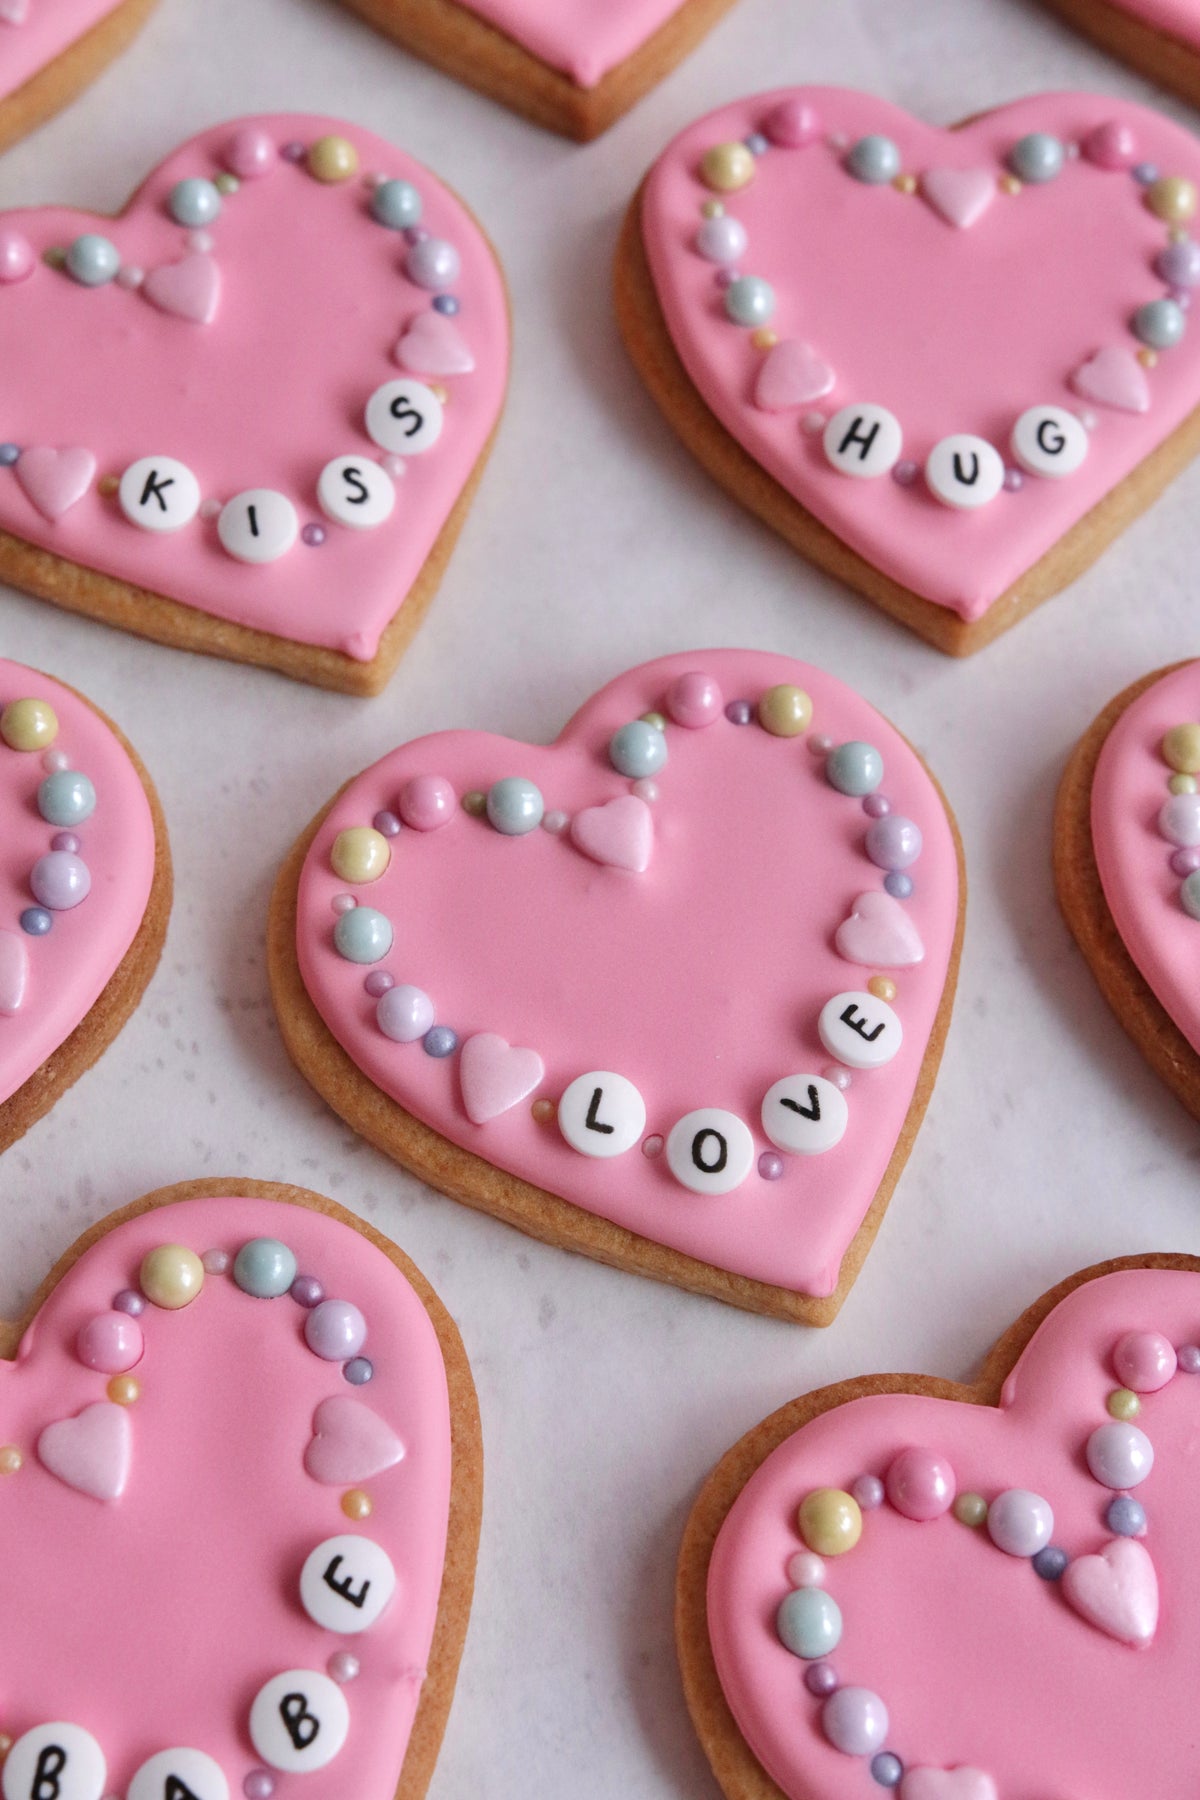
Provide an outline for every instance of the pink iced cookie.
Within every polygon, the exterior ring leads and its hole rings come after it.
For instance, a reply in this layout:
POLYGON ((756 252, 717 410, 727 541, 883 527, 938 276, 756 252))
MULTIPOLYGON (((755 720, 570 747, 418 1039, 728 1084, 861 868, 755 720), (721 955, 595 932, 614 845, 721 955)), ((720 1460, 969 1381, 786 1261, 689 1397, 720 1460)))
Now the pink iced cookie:
POLYGON ((937 787, 912 748, 865 700, 812 666, 757 652, 708 651, 659 659, 617 679, 586 704, 549 748, 458 730, 408 743, 350 782, 296 848, 278 884, 272 924, 272 983, 286 1039, 302 1070, 352 1124, 432 1183, 552 1241, 754 1308, 819 1323, 831 1319, 857 1271, 912 1142, 941 1053, 956 973, 962 902, 956 832, 937 787))
POLYGON ((735 0, 346 0, 349 5, 402 44, 459 79, 547 127, 584 141, 598 135, 670 72, 735 0))
POLYGON ((113 725, 73 690, 34 670, 0 659, 0 1150, 18 1138, 100 1054, 135 1007, 159 959, 170 907, 171 873, 164 827, 156 796, 141 762, 113 725))
POLYGON ((508 316, 502 274, 472 214, 427 170, 381 139, 336 121, 283 115, 232 122, 195 138, 154 171, 117 220, 44 207, 0 216, 0 326, 12 354, 0 464, 0 573, 39 594, 167 642, 268 665, 324 685, 371 693, 386 681, 429 601, 460 525, 501 409, 508 366, 508 316))
POLYGON ((1196 0, 1048 0, 1055 9, 1110 52, 1193 101, 1200 99, 1200 3, 1196 0))
POLYGON ((1189 235, 1200 176, 1200 148, 1190 133, 1139 106, 1076 93, 1020 101, 947 132, 918 122, 888 103, 842 89, 781 90, 727 107, 683 131, 653 168, 628 220, 619 261, 618 297, 626 341, 657 399, 711 471, 790 540, 942 648, 960 654, 980 646, 1075 575, 1192 453, 1200 388, 1200 342, 1188 329, 1187 301, 1200 275, 1200 248, 1189 235), (1124 488, 1137 474, 1137 503, 1124 488))
POLYGON ((1200 1600, 1194 1453, 1200 1386, 1200 1262, 1186 1257, 1137 1258, 1077 1277, 1040 1301, 999 1341, 977 1386, 886 1374, 844 1383, 786 1406, 743 1439, 710 1477, 688 1525, 681 1556, 678 1642, 692 1715, 730 1800, 857 1800, 889 1789, 903 1800, 1126 1800, 1135 1793, 1185 1800, 1193 1793, 1194 1635, 1200 1600))
POLYGON ((1200 1113, 1200 1005, 1195 978, 1200 931, 1200 663, 1186 663, 1142 680, 1113 700, 1081 741, 1064 776, 1056 817, 1055 872, 1062 908, 1108 1000, 1149 1061, 1191 1110, 1200 1113))
POLYGON ((251 1182, 235 1195, 210 1182, 186 1184, 139 1202, 75 1246, 26 1325, 6 1327, 0 1459, 0 1602, 23 1626, 2 1651, 6 1750, 0 1777, 3 1800, 242 1800, 289 1794, 418 1800, 432 1773, 466 1627, 478 1526, 480 1452, 473 1386, 457 1331, 426 1282, 396 1248, 329 1202, 302 1190, 251 1182))
POLYGON ((152 9, 155 0, 0 0, 0 149, 8 146, 70 101, 130 42, 152 9))

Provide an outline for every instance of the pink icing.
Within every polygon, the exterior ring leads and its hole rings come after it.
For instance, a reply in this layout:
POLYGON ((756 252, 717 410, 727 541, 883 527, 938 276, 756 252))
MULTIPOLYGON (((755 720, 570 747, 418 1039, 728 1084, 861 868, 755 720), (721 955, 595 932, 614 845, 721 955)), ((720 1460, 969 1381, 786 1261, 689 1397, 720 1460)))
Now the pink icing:
POLYGON ((45 937, 27 936, 18 925, 22 912, 35 904, 29 884, 30 870, 50 849, 56 831, 37 812, 37 791, 46 774, 41 753, 16 751, 0 741, 0 933, 14 933, 27 951, 26 980, 19 1006, 10 1013, 0 1005, 0 1101, 7 1100, 64 1041, 93 1006, 133 942, 146 911, 154 875, 155 839, 152 815, 139 775, 114 735, 85 702, 59 683, 13 662, 0 660, 0 712, 12 701, 28 697, 48 700, 57 715, 60 731, 51 749, 66 754, 71 768, 89 776, 97 792, 96 810, 77 831, 93 882, 87 899, 74 909, 55 913, 53 928, 45 937))
POLYGON ((0 526, 66 558, 246 626, 368 661, 427 557, 498 418, 508 370, 508 320, 503 280, 489 246, 465 207, 428 170, 382 139, 337 120, 279 114, 218 126, 185 144, 152 173, 116 221, 62 208, 28 209, 0 217, 27 237, 39 255, 90 231, 110 237, 126 265, 150 272, 181 260, 190 236, 165 210, 172 186, 186 177, 218 175, 238 127, 264 130, 280 146, 334 133, 352 141, 363 176, 329 185, 283 159, 227 197, 208 232, 222 287, 215 317, 207 326, 167 312, 117 282, 91 289, 48 267, 0 289, 0 316, 12 363, 6 383, 5 435, 23 446, 84 447, 97 455, 100 474, 116 475, 141 456, 173 456, 194 472, 205 498, 223 501, 250 487, 276 488, 326 534, 319 549, 299 542, 266 566, 237 562, 220 547, 215 522, 198 516, 175 534, 139 530, 95 487, 53 524, 32 505, 10 472, 0 471, 0 526), (402 331, 434 298, 404 275, 405 237, 370 218, 365 178, 377 172, 412 182, 423 201, 422 228, 453 245, 463 264, 451 290, 462 302, 456 323, 476 362, 473 372, 453 378, 441 437, 425 454, 406 457, 392 517, 374 530, 350 530, 327 519, 316 504, 316 481, 325 463, 342 454, 383 457, 364 429, 364 408, 376 388, 403 375, 391 353, 402 331))
POLYGON ((457 0, 480 17, 495 26, 542 61, 568 75, 581 88, 595 88, 606 74, 635 53, 687 0, 457 0))
POLYGON ((1160 31, 1180 40, 1194 49, 1200 49, 1200 7, 1195 0, 1113 0, 1114 4, 1133 16, 1139 18, 1160 31))
MULTIPOLYGON (((331 1031, 376 1086, 450 1140, 599 1216, 714 1265, 805 1293, 827 1294, 883 1176, 907 1113, 945 981, 958 911, 957 865, 950 824, 925 770, 895 730, 858 695, 813 667, 759 652, 710 651, 664 658, 623 675, 586 703, 550 748, 464 731, 444 732, 398 749, 348 785, 317 833, 300 877, 297 951, 306 987, 331 1031), (904 1044, 886 1068, 854 1077, 846 1137, 826 1154, 789 1159, 782 1180, 749 1179, 723 1198, 692 1194, 636 1146, 608 1162, 572 1150, 554 1125, 534 1122, 528 1101, 474 1126, 463 1106, 457 1057, 434 1059, 418 1043, 396 1044, 379 1031, 362 968, 334 951, 332 900, 346 889, 328 860, 336 833, 394 807, 399 789, 416 774, 448 777, 459 796, 515 774, 537 782, 548 810, 573 814, 631 791, 606 754, 614 731, 663 703, 674 679, 692 670, 715 676, 727 702, 794 681, 813 697, 813 731, 874 744, 884 758, 883 791, 925 834, 909 910, 924 943, 925 960, 897 976, 904 1044)), ((395 948, 379 967, 430 994, 439 1020, 465 1038, 489 1032, 542 1058, 545 1074, 536 1095, 556 1099, 576 1076, 608 1069, 635 1083, 647 1105, 646 1134, 663 1136, 690 1109, 718 1105, 742 1117, 762 1151, 761 1099, 779 1077, 829 1064, 815 1027, 821 1006, 833 995, 863 986, 871 973, 839 956, 833 937, 857 896, 883 879, 862 850, 867 821, 859 801, 834 791, 803 738, 786 740, 721 718, 699 730, 668 726, 669 762, 655 779, 654 844, 646 873, 595 863, 562 833, 507 838, 461 811, 439 831, 400 833, 384 877, 353 892, 395 923, 395 948)))
MULTIPOLYGON (((1079 406, 1068 382, 1075 368, 1109 341, 1138 348, 1128 326, 1135 309, 1166 291, 1150 265, 1167 238, 1128 171, 1106 172, 1078 157, 1053 181, 999 197, 969 229, 955 229, 920 197, 856 181, 825 138, 799 150, 773 149, 759 159, 750 185, 717 197, 749 233, 740 271, 768 279, 778 298, 772 329, 810 343, 839 376, 825 410, 868 401, 890 408, 904 428, 903 457, 922 463, 936 442, 955 432, 978 433, 1007 455, 1012 425, 1032 405, 1079 406)), ((1097 418, 1086 460, 1074 475, 1058 481, 1026 476, 1022 488, 974 512, 951 512, 918 482, 852 481, 827 465, 818 435, 805 436, 795 415, 764 412, 752 403, 762 355, 726 316, 712 266, 694 248, 702 202, 714 197, 697 172, 705 150, 760 129, 774 105, 791 96, 819 110, 826 133, 885 134, 898 145, 906 173, 987 166, 999 178, 1014 142, 1036 130, 1073 143, 1113 116, 1133 126, 1139 158, 1200 180, 1200 150, 1190 132, 1136 105, 1082 94, 1047 95, 999 109, 954 132, 927 126, 886 102, 846 90, 815 88, 757 96, 708 115, 677 137, 650 174, 643 199, 643 232, 655 285, 674 343, 693 382, 718 419, 793 497, 865 558, 912 591, 975 620, 1189 415, 1200 397, 1200 335, 1187 336, 1149 373, 1153 402, 1145 416, 1106 411, 1097 418)))
POLYGON ((221 1197, 188 1201, 138 1217, 104 1237, 64 1278, 25 1335, 15 1365, 0 1364, 5 1441, 25 1455, 20 1472, 0 1478, 0 1606, 22 1625, 1 1653, 6 1731, 14 1736, 47 1719, 66 1719, 91 1731, 107 1754, 110 1790, 122 1794, 138 1765, 161 1748, 188 1745, 215 1757, 237 1797, 246 1773, 258 1764, 245 1729, 251 1699, 265 1680, 288 1668, 324 1670, 331 1654, 351 1643, 362 1671, 344 1690, 352 1717, 347 1744, 327 1769, 303 1778, 311 1800, 352 1793, 366 1800, 392 1800, 417 1704, 437 1610, 446 1538, 450 1463, 447 1383, 436 1333, 420 1301, 391 1261, 359 1234, 316 1212, 271 1201, 221 1197), (374 1378, 364 1390, 350 1390, 338 1365, 321 1361, 303 1343, 303 1311, 289 1298, 252 1300, 226 1276, 208 1276, 201 1294, 181 1313, 145 1308, 146 1350, 136 1372, 142 1395, 126 1412, 133 1443, 128 1482, 119 1500, 101 1503, 48 1474, 33 1449, 43 1427, 104 1401, 106 1377, 83 1366, 72 1348, 81 1324, 136 1280, 143 1254, 164 1242, 230 1254, 255 1235, 281 1238, 330 1294, 355 1301, 367 1317, 374 1378), (375 1506, 370 1518, 353 1524, 340 1509, 341 1492, 313 1481, 302 1468, 315 1409, 325 1397, 358 1391, 406 1444, 404 1463, 366 1484, 375 1506), (398 1573, 397 1595, 374 1628, 350 1640, 318 1628, 298 1604, 298 1576, 310 1549, 342 1532, 368 1536, 387 1551, 398 1573))
POLYGON ((29 0, 28 8, 18 22, 0 19, 0 98, 13 93, 118 7, 120 0, 29 0))
POLYGON ((1126 948, 1152 990, 1194 1049, 1200 1050, 1200 996, 1196 992, 1195 971, 1200 945, 1200 924, 1185 912, 1179 900, 1180 878, 1169 866, 1174 846, 1160 835, 1155 822, 1168 795, 1167 782, 1172 772, 1159 750, 1166 731, 1177 725, 1200 720, 1200 664, 1190 663, 1151 686, 1124 712, 1104 743, 1093 781, 1091 811, 1093 845, 1106 901, 1126 948))
MULTIPOLYGON (((1152 1646, 1134 1650, 1076 1616, 1054 1586, 950 1516, 915 1524, 887 1506, 866 1515, 858 1547, 826 1562, 824 1586, 842 1609, 845 1630, 832 1659, 841 1679, 876 1691, 891 1713, 888 1745, 907 1766, 969 1767, 989 1773, 1002 1800, 1047 1800, 1047 1796, 1115 1800, 1152 1792, 1158 1800, 1188 1800, 1194 1789, 1194 1640, 1200 1599, 1195 1462, 1200 1383, 1183 1374, 1145 1402, 1140 1420, 1156 1451, 1153 1473, 1136 1490, 1150 1521, 1144 1543, 1156 1570, 1163 1604, 1152 1646)), ((1177 1343, 1195 1342, 1200 1331, 1200 1276, 1140 1269, 1093 1280, 1067 1298, 1044 1323, 1006 1383, 1001 1409, 908 1395, 862 1398, 827 1413, 786 1440, 747 1482, 720 1531, 710 1568, 707 1617, 721 1682, 745 1739, 789 1800, 859 1800, 874 1787, 862 1761, 831 1749, 820 1733, 817 1702, 803 1690, 803 1665, 777 1640, 773 1616, 788 1587, 785 1565, 800 1546, 795 1521, 797 1503, 816 1486, 848 1486, 865 1470, 881 1475, 900 1448, 924 1445, 949 1459, 961 1490, 991 1498, 1010 1486, 1026 1487, 1051 1501, 1055 1539, 1073 1558, 1094 1554, 1112 1537, 1103 1520, 1111 1495, 1088 1476, 1082 1449, 1093 1428, 1105 1422, 1114 1344, 1130 1327, 1160 1328, 1177 1343)))

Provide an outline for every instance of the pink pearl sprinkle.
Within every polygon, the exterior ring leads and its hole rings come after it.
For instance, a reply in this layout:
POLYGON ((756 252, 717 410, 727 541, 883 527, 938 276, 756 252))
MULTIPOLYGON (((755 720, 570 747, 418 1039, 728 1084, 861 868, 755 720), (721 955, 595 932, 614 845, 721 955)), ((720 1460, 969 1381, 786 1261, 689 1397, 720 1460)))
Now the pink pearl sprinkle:
POLYGON ((565 811, 555 809, 544 814, 542 821, 542 828, 552 835, 558 835, 565 831, 569 823, 569 818, 565 811))
POLYGON ((241 179, 248 180, 263 176, 275 165, 278 155, 274 142, 265 131, 252 127, 244 127, 237 132, 224 149, 222 159, 227 170, 241 179))
POLYGON ((821 1587, 825 1577, 825 1563, 815 1552, 801 1551, 792 1555, 787 1562, 786 1571, 788 1579, 794 1588, 821 1587))
POLYGON ((826 423, 825 415, 816 411, 810 411, 803 416, 801 423, 803 431, 810 436, 815 436, 823 431, 826 423))
POLYGON ((662 1154, 664 1147, 664 1140, 661 1135, 655 1134, 646 1138, 642 1145, 643 1154, 648 1158, 655 1158, 662 1154))
POLYGON ((823 1078, 827 1080, 841 1091, 847 1091, 852 1086, 852 1076, 849 1070, 840 1065, 830 1064, 823 1071, 823 1078))
POLYGON ((1184 877, 1200 868, 1200 848, 1182 848, 1174 851, 1170 859, 1170 866, 1173 872, 1180 877, 1184 877))
POLYGON ((1097 167, 1111 172, 1126 168, 1134 162, 1137 152, 1136 140, 1131 128, 1113 119, 1095 127, 1083 141, 1082 149, 1085 159, 1097 167))
POLYGON ((654 803, 658 799, 660 791, 657 782, 647 777, 637 779, 633 784, 632 792, 635 796, 650 804, 654 803))
POLYGON ((666 711, 675 723, 687 729, 701 729, 714 722, 722 713, 723 699, 720 687, 714 678, 700 671, 690 671, 675 679, 666 695, 666 711))
POLYGON ((228 1252, 220 1249, 211 1249, 202 1254, 201 1260, 206 1273, 216 1276, 224 1275, 229 1267, 231 1259, 228 1252))
POLYGON ((31 245, 22 234, 11 228, 0 232, 0 283, 15 283, 28 277, 36 265, 37 260, 31 245))
POLYGON ((445 825, 455 814, 457 807, 455 791, 451 783, 443 777, 431 775, 421 775, 411 778, 401 789, 398 799, 398 812, 403 822, 411 828, 423 832, 431 831, 445 825))
POLYGON ((209 232, 202 230, 195 230, 188 233, 186 241, 188 246, 193 252, 206 253, 212 250, 214 240, 209 232))
POLYGON ((828 756, 834 747, 832 737, 824 733, 815 733, 808 738, 808 750, 815 757, 828 756))
POLYGON ((798 99, 793 98, 781 102, 768 113, 762 124, 763 133, 770 142, 782 148, 802 148, 815 141, 819 136, 822 128, 820 116, 813 107, 798 99))
POLYGON ((1114 1350, 1113 1365, 1118 1378, 1124 1386, 1139 1394, 1156 1392, 1167 1385, 1176 1373, 1177 1357, 1174 1345, 1160 1333, 1147 1331, 1134 1331, 1122 1337, 1114 1350))
POLYGON ((885 1480, 887 1496, 892 1506, 906 1518, 920 1522, 931 1521, 947 1512, 956 1494, 956 1478, 952 1467, 944 1458, 927 1449, 914 1447, 904 1450, 894 1458, 887 1471, 885 1480))
POLYGON ((403 478, 407 472, 407 458, 394 454, 387 454, 379 458, 380 465, 393 480, 403 478))
POLYGON ((340 915, 354 909, 357 903, 354 896, 344 893, 334 896, 331 902, 332 909, 335 914, 340 915))
POLYGON ((124 265, 119 269, 116 279, 118 285, 124 289, 135 290, 143 284, 145 277, 145 271, 138 265, 124 265))
POLYGON ((111 1311, 94 1316, 81 1328, 76 1341, 76 1353, 80 1362, 90 1369, 107 1374, 123 1373, 134 1367, 143 1356, 144 1342, 142 1328, 136 1319, 121 1311, 111 1311))
POLYGON ((70 766, 68 754, 61 750, 49 750, 43 757, 43 768, 50 773, 61 772, 70 766))
POLYGON ((347 1650, 341 1650, 330 1656, 327 1666, 330 1677, 339 1684, 345 1684, 357 1678, 360 1670, 359 1658, 347 1650))

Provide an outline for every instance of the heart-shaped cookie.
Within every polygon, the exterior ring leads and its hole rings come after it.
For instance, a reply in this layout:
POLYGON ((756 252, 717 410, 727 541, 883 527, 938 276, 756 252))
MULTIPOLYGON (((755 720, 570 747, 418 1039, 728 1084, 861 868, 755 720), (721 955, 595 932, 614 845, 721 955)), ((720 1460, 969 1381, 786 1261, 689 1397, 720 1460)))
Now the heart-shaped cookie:
POLYGON ((329 119, 276 115, 224 125, 191 140, 154 171, 116 220, 47 207, 0 215, 0 331, 10 359, 0 460, 0 576, 41 596, 164 642, 278 668, 297 677, 355 693, 375 692, 388 678, 431 598, 462 523, 501 411, 509 356, 504 280, 485 236, 463 204, 425 168, 374 135, 329 119))
POLYGON ((1106 998, 1151 1065, 1195 1115, 1200 1117, 1200 1003, 1195 976, 1200 929, 1200 663, 1185 663, 1143 678, 1114 699, 1080 741, 1064 776, 1056 809, 1054 863, 1060 906, 1106 998))
POLYGON ((100 1055, 133 1011, 159 960, 171 905, 172 877, 165 825, 151 781, 135 752, 109 720, 75 691, 37 671, 0 659, 0 1151, 19 1138, 100 1055))
POLYGON ((2 1328, 0 1372, 0 1596, 7 1619, 24 1621, 0 1652, 5 1694, 3 1800, 103 1800, 228 1800, 291 1790, 293 1775, 315 1800, 352 1793, 361 1800, 419 1800, 431 1776, 451 1699, 470 1605, 481 1496, 481 1450, 474 1390, 458 1331, 417 1269, 385 1239, 324 1198, 278 1184, 203 1181, 153 1194, 90 1231, 55 1270, 25 1322, 2 1328), (341 1428, 337 1466, 311 1460, 331 1408, 362 1422, 341 1428))
POLYGON ((678 1573, 677 1638, 689 1708, 728 1800, 858 1800, 884 1789, 904 1800, 1126 1800, 1135 1793, 1186 1800, 1195 1790, 1193 1657, 1200 1577, 1195 1551, 1197 1421, 1200 1392, 1200 1260, 1181 1256, 1131 1258, 1082 1273, 1043 1298, 999 1341, 975 1386, 889 1374, 845 1382, 789 1404, 751 1431, 719 1464, 698 1499, 685 1533, 678 1573))
POLYGON ((376 27, 434 65, 543 126, 582 141, 596 137, 664 78, 731 6, 735 0, 345 0, 376 27))
POLYGON ((683 131, 652 169, 627 218, 617 262, 617 306, 631 356, 668 418, 716 478, 797 547, 943 649, 960 655, 979 647, 1081 572, 1200 446, 1200 339, 1188 330, 1187 300, 1200 275, 1200 248, 1188 234, 1200 179, 1200 148, 1190 133, 1139 106, 1076 93, 1021 101, 946 131, 924 125, 887 103, 843 89, 783 89, 727 107, 683 131))
POLYGON ((814 667, 760 652, 710 651, 664 658, 618 678, 587 703, 550 748, 469 732, 445 732, 405 745, 350 782, 303 835, 277 883, 270 932, 271 982, 285 1040, 300 1069, 356 1129, 439 1188, 548 1240, 752 1308, 820 1324, 832 1318, 864 1258, 927 1104, 947 1027, 959 954, 963 893, 956 829, 934 780, 905 740, 864 700, 814 667), (894 920, 885 945, 838 947, 842 926, 863 914, 863 891, 883 894, 903 916, 903 957, 896 958, 894 920))
POLYGON ((156 0, 0 0, 0 150, 9 146, 61 108, 92 81, 129 44, 151 11, 156 0))
POLYGON ((1195 0, 1047 0, 1050 5, 1077 28, 1114 55, 1195 103, 1200 100, 1200 7, 1195 0))

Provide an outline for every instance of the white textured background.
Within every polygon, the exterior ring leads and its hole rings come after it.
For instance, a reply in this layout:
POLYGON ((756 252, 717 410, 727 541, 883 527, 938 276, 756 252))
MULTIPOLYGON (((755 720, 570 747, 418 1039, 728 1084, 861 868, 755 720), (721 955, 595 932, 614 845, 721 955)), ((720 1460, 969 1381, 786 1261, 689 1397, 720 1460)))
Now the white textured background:
MULTIPOLYGON (((1140 100, 1150 91, 1025 0, 743 0, 693 57, 611 134, 587 149, 547 136, 411 60, 326 0, 166 0, 139 43, 80 103, 0 160, 0 205, 56 199, 113 211, 152 164, 187 134, 240 112, 292 107, 341 114, 402 143, 455 186, 483 218, 507 266, 517 344, 508 417, 440 598, 386 695, 365 703, 145 644, 0 590, 0 650, 80 685, 124 726, 156 778, 172 830, 178 896, 165 957, 140 1009, 102 1061, 0 1164, 0 1311, 18 1310, 51 1261, 94 1219, 155 1186, 202 1174, 291 1179, 327 1192, 395 1237, 431 1277, 461 1324, 481 1395, 486 1436, 486 1512, 475 1613, 434 1795, 532 1800, 711 1799, 717 1793, 683 1710, 671 1639, 672 1566, 686 1508, 709 1465, 744 1429, 796 1392, 862 1371, 901 1368, 965 1376, 1004 1324, 1057 1279, 1092 1260, 1127 1251, 1198 1249, 1197 1130, 1114 1025, 1056 911, 1049 877, 1052 797, 1068 749, 1107 698, 1141 672, 1197 651, 1197 467, 1082 582, 969 663, 947 661, 797 559, 702 475, 640 389, 617 341, 607 290, 618 217, 644 168, 675 130, 718 103, 789 79, 859 84, 945 123, 1035 89, 1086 85, 1140 100), (870 1261, 835 1326, 822 1334, 742 1315, 548 1249, 430 1193, 352 1137, 290 1070, 272 1020, 263 961, 264 912, 275 867, 295 834, 335 784, 407 736, 459 724, 548 739, 588 693, 628 665, 674 649, 730 643, 777 649, 817 661, 857 686, 925 751, 948 790, 964 835, 972 889, 959 997, 938 1090, 870 1261)), ((297 355, 295 380, 320 380, 319 358, 297 355)))

